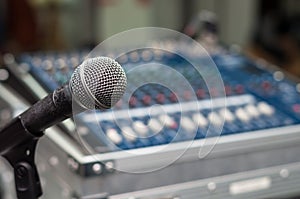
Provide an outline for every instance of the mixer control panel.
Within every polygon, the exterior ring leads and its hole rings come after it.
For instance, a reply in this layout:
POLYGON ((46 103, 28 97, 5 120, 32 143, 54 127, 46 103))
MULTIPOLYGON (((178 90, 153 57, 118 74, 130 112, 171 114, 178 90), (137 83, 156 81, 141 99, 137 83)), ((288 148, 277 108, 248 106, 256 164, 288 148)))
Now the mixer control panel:
MULTIPOLYGON (((208 88, 205 81, 189 63, 178 55, 153 49, 139 49, 123 54, 116 59, 128 74, 135 66, 142 66, 148 69, 127 78, 129 82, 124 98, 120 100, 112 110, 88 112, 78 116, 79 125, 86 126, 92 133, 82 133, 82 137, 96 149, 100 148, 97 139, 106 144, 111 150, 130 149, 160 145, 171 143, 216 136, 224 136, 284 126, 299 124, 300 120, 300 85, 286 77, 284 73, 278 70, 270 70, 263 64, 241 55, 226 53, 213 55, 212 59, 216 65, 223 81, 225 95, 221 95, 218 89, 208 88), (153 77, 160 79, 168 85, 176 84, 176 78, 159 70, 155 70, 158 64, 163 64, 169 66, 188 81, 190 89, 172 89, 165 85, 149 81, 153 77), (137 84, 147 79, 148 84, 137 84)), ((23 54, 19 60, 20 66, 29 69, 30 73, 49 91, 66 82, 70 77, 73 71, 88 55, 87 50, 67 53, 57 53, 23 54)), ((199 60, 198 64, 203 64, 201 56, 194 56, 192 60, 199 60)))

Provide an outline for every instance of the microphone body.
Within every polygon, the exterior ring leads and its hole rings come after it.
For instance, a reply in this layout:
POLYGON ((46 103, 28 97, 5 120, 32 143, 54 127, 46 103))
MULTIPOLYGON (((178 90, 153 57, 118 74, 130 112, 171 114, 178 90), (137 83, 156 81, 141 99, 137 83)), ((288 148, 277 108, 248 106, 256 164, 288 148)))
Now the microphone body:
POLYGON ((70 117, 72 113, 72 98, 69 89, 68 85, 64 85, 53 92, 32 106, 10 122, 4 128, 0 130, 0 154, 2 155, 9 151, 13 148, 34 138, 38 138, 42 136, 45 129, 53 125, 70 117))
POLYGON ((25 128, 34 135, 57 123, 62 121, 68 118, 72 115, 72 96, 70 92, 68 84, 65 85, 55 90, 55 91, 36 103, 23 113, 19 116, 25 128))

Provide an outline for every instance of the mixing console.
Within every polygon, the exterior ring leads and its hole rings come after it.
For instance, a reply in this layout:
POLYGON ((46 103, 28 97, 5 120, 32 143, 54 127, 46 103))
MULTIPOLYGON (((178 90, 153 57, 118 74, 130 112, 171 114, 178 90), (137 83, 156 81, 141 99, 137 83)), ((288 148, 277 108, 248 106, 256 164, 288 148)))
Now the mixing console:
MULTIPOLYGON (((222 129, 221 136, 246 132, 250 133, 257 130, 297 124, 300 122, 300 85, 289 79, 280 71, 267 69, 263 63, 255 62, 241 55, 225 53, 221 53, 211 56, 223 79, 226 98, 226 106, 223 105, 224 98, 218 89, 208 89, 202 76, 197 73, 190 63, 178 55, 161 50, 149 49, 131 51, 118 57, 117 60, 127 73, 136 66, 144 65, 148 70, 142 70, 133 77, 127 76, 130 83, 123 98, 112 111, 100 111, 79 115, 78 124, 84 124, 91 133, 81 135, 96 150, 101 151, 104 147, 98 147, 99 143, 105 143, 111 150, 130 149, 166 144, 172 142, 178 142, 221 135, 217 129, 222 129), (159 64, 164 64, 173 69, 188 81, 192 89, 171 89, 167 86, 155 82, 139 85, 141 81, 149 82, 153 76, 169 85, 177 82, 176 78, 158 69, 159 64)), ((19 60, 20 66, 26 68, 48 91, 52 91, 69 79, 75 67, 82 62, 87 55, 87 50, 68 53, 48 53, 26 54, 22 55, 19 60)), ((200 64, 205 64, 200 56, 193 55, 193 60, 200 64)))

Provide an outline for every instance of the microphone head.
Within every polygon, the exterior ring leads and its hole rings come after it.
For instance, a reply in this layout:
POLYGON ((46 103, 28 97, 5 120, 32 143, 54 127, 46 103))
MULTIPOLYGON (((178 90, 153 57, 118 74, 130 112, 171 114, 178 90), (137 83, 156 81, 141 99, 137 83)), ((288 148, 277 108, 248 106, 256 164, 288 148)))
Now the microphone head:
POLYGON ((80 65, 76 68, 70 80, 69 84, 70 90, 74 99, 75 99, 77 103, 87 109, 108 109, 114 106, 118 102, 125 92, 127 83, 127 79, 124 71, 120 64, 114 60, 110 58, 106 57, 98 57, 96 58, 91 58, 86 60, 80 65))

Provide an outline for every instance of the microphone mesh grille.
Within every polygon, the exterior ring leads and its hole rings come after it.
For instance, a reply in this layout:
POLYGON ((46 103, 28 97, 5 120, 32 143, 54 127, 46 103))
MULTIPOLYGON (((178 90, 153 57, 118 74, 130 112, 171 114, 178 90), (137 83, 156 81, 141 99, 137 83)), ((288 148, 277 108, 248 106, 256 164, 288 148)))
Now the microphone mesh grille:
POLYGON ((81 65, 76 68, 71 78, 70 82, 70 86, 72 94, 76 101, 86 108, 91 109, 107 109, 112 107, 117 103, 124 93, 126 89, 127 81, 125 73, 119 63, 112 59, 107 57, 98 57, 85 60, 81 65))

